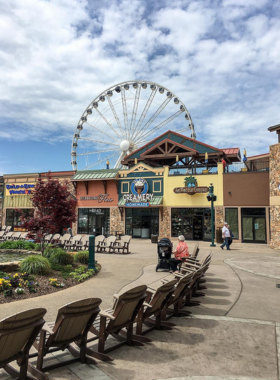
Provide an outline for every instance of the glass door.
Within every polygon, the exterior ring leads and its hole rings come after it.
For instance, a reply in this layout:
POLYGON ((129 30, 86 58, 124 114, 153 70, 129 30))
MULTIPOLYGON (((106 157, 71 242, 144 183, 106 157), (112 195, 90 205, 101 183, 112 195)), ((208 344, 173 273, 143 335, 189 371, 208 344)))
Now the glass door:
POLYGON ((255 217, 254 220, 254 240, 257 242, 266 242, 266 227, 265 218, 263 217, 255 217))
POLYGON ((242 233, 243 241, 248 242, 253 242, 254 239, 253 234, 253 217, 247 216, 249 217, 243 217, 242 220, 242 233))
POLYGON ((265 217, 245 216, 247 217, 242 217, 242 241, 244 242, 259 243, 266 243, 266 224, 265 217))

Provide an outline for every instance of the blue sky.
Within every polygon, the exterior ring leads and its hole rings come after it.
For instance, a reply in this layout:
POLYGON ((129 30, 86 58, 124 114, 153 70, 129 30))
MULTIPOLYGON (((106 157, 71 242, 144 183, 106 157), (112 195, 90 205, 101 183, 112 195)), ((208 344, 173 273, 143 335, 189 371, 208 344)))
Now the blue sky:
POLYGON ((71 169, 71 145, 76 126, 83 111, 92 100, 105 89, 117 83, 131 79, 145 79, 162 84, 175 93, 185 104, 192 117, 198 140, 219 147, 235 147, 246 148, 248 156, 267 152, 271 144, 276 143, 276 136, 267 132, 267 127, 280 123, 279 106, 280 75, 280 37, 279 2, 267 0, 248 0, 146 1, 126 0, 120 1, 52 0, 11 0, 0 4, 0 131, 0 173, 17 173, 71 169))

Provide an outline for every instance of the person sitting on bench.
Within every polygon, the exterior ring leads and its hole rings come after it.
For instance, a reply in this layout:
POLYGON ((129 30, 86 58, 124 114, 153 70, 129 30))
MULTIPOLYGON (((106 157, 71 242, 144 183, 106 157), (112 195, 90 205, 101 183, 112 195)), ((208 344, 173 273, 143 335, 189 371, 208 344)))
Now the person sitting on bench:
POLYGON ((177 269, 177 265, 181 263, 183 258, 189 257, 189 250, 187 245, 185 241, 185 237, 182 235, 181 234, 178 238, 179 242, 176 249, 173 253, 174 254, 174 258, 172 258, 169 260, 170 268, 170 273, 178 272, 177 269))

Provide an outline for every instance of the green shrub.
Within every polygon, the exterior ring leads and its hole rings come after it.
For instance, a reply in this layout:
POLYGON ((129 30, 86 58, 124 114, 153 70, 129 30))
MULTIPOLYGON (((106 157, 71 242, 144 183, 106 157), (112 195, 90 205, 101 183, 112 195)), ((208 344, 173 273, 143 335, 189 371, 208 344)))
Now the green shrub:
POLYGON ((61 248, 56 247, 52 246, 47 247, 44 251, 44 256, 48 258, 49 258, 54 254, 60 252, 65 253, 66 251, 61 248))
POLYGON ((40 244, 26 241, 22 240, 18 240, 16 241, 8 241, 1 243, 0 244, 0 249, 20 249, 31 250, 40 251, 40 244))
POLYGON ((73 262, 73 257, 72 255, 68 253, 63 250, 61 250, 61 251, 53 253, 50 258, 50 263, 54 264, 67 265, 72 264, 73 262))
POLYGON ((95 275, 96 271, 92 269, 86 270, 88 269, 83 266, 78 266, 75 270, 75 271, 70 273, 70 276, 74 279, 79 282, 82 282, 91 277, 95 275))
POLYGON ((81 252, 77 252, 74 256, 74 261, 77 262, 81 263, 82 264, 88 264, 89 262, 89 252, 87 251, 79 251, 81 252))
POLYGON ((50 273, 49 272, 51 268, 50 264, 47 258, 37 255, 32 255, 25 259, 20 263, 20 268, 21 272, 27 272, 30 274, 44 275, 48 273, 50 273))
POLYGON ((70 273, 74 270, 73 269, 72 265, 68 265, 64 266, 52 263, 51 264, 51 269, 55 270, 56 271, 60 272, 61 276, 65 279, 67 279, 70 277, 70 273))

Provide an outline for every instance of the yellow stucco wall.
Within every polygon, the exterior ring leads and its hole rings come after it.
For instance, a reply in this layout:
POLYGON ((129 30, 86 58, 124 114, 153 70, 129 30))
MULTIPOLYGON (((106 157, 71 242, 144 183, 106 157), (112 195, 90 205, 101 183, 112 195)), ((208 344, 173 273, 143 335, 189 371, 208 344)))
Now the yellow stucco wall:
MULTIPOLYGON (((190 175, 169 176, 169 168, 165 166, 164 177, 164 189, 163 206, 176 207, 209 207, 211 202, 208 202, 206 197, 207 193, 196 194, 192 195, 184 194, 175 194, 173 190, 176 187, 184 187, 184 178, 190 175)), ((209 174, 193 175, 197 180, 198 186, 205 186, 209 187, 210 183, 212 183, 214 187, 214 193, 217 197, 217 201, 215 202, 215 206, 223 206, 223 164, 218 162, 218 174, 209 174)))

